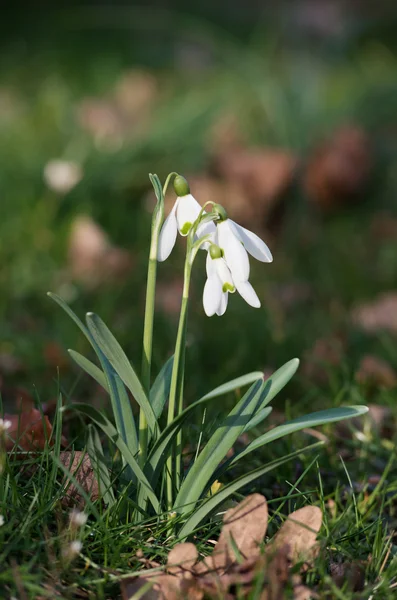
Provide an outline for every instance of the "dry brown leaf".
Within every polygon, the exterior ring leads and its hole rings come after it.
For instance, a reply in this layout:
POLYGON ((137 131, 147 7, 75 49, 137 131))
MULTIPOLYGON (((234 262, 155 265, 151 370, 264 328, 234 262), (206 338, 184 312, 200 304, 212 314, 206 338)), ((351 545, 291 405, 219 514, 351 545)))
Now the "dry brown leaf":
POLYGON ((32 408, 30 410, 24 411, 17 415, 5 414, 3 417, 11 422, 11 427, 7 430, 6 445, 6 450, 12 450, 15 444, 26 451, 41 450, 46 446, 47 440, 49 440, 52 430, 51 423, 46 415, 42 416, 39 410, 32 408))
POLYGON ((259 574, 264 574, 263 588, 261 600, 284 600, 286 587, 292 585, 295 600, 304 600, 316 596, 302 584, 299 574, 290 575, 290 566, 303 556, 307 559, 313 557, 317 534, 321 525, 321 511, 312 507, 301 509, 290 515, 266 553, 261 555, 259 546, 266 532, 268 513, 266 499, 258 494, 253 494, 228 511, 224 517, 224 525, 212 555, 197 563, 198 555, 196 547, 190 543, 177 544, 168 556, 167 572, 143 572, 140 577, 124 580, 121 585, 123 599, 127 600, 137 593, 146 600, 199 600, 203 598, 232 600, 238 597, 247 597, 251 592, 259 574), (237 547, 240 557, 235 556, 237 547), (288 543, 284 543, 284 538, 288 538, 288 543))
POLYGON ((310 506, 306 506, 290 514, 276 535, 269 547, 269 552, 274 552, 287 545, 289 548, 289 557, 293 564, 302 561, 310 561, 316 554, 318 550, 318 546, 316 540, 322 524, 322 512, 318 507, 310 506))
POLYGON ((240 556, 236 556, 236 549, 243 559, 252 559, 260 556, 260 545, 263 541, 267 529, 268 515, 267 503, 265 498, 259 494, 254 494, 249 496, 235 507, 228 510, 225 515, 223 520, 224 524, 218 541, 211 556, 206 558, 204 562, 209 569, 221 572, 229 567, 235 562, 239 562, 240 556))
POLYGON ((69 249, 68 254, 70 270, 72 277, 88 288, 94 288, 101 284, 121 280, 128 274, 132 267, 132 256, 125 250, 112 246, 105 232, 89 217, 84 214, 75 219, 72 225, 69 241, 69 249))
POLYGON ((85 504, 85 500, 80 490, 80 487, 90 497, 92 501, 96 501, 99 497, 99 486, 94 469, 88 454, 81 451, 66 451, 60 453, 60 460, 65 467, 69 470, 79 485, 75 485, 72 480, 66 490, 62 502, 66 506, 76 505, 81 509, 85 504))
POLYGON ((397 292, 388 292, 380 295, 372 301, 358 305, 352 312, 352 319, 355 325, 370 333, 375 333, 381 330, 385 330, 395 334, 397 333, 397 292))
POLYGON ((397 375, 395 371, 388 362, 378 357, 371 355, 365 355, 361 360, 358 368, 355 374, 355 378, 359 383, 368 385, 377 386, 385 388, 391 388, 397 386, 397 375))
POLYGON ((317 148, 309 158, 304 177, 303 185, 310 201, 322 209, 327 211, 333 208, 359 200, 367 185, 371 174, 372 158, 369 140, 364 130, 355 126, 346 126, 336 131, 331 139, 317 148))
POLYGON ((214 167, 217 174, 228 183, 241 190, 244 210, 242 215, 244 219, 244 212, 247 208, 255 211, 259 223, 265 224, 279 203, 281 198, 292 183, 295 176, 298 162, 295 156, 285 150, 251 149, 253 150, 232 150, 219 155, 216 159, 214 167))
POLYGON ((364 589, 365 581, 365 562, 354 561, 356 562, 347 562, 341 563, 331 562, 329 566, 330 573, 333 580, 338 587, 342 587, 348 584, 348 588, 354 591, 361 591, 364 589))
POLYGON ((326 383, 329 379, 329 375, 333 368, 339 365, 343 359, 346 349, 346 341, 343 336, 335 334, 325 338, 320 338, 316 340, 312 348, 305 353, 303 363, 303 371, 306 377, 320 384, 326 383))

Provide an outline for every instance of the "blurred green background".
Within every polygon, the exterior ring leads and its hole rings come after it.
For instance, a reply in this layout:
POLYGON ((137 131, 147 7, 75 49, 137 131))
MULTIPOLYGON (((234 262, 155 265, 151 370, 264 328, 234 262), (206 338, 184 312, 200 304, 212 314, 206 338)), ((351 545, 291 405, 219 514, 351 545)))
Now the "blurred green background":
MULTIPOLYGON (((153 196, 147 173, 156 172, 163 180, 171 170, 188 176, 193 194, 203 204, 208 198, 224 204, 232 218, 261 235, 273 250, 274 262, 270 266, 251 262, 252 280, 263 306, 255 311, 234 295, 224 318, 205 318, 201 301, 204 278, 204 254, 195 263, 188 339, 187 400, 230 378, 254 369, 272 370, 295 355, 303 359, 299 377, 286 395, 311 406, 370 399, 375 381, 377 397, 396 385, 397 350, 393 337, 397 331, 397 175, 397 9, 388 1, 301 0, 257 3, 252 0, 168 2, 79 3, 17 2, 3 11, 0 29, 0 382, 3 401, 11 407, 23 393, 37 396, 45 403, 56 397, 58 381, 69 399, 95 398, 101 393, 69 360, 66 347, 87 353, 85 341, 67 317, 45 295, 49 289, 61 295, 81 317, 89 310, 101 314, 137 366, 140 362, 147 253, 153 196)), ((160 265, 154 356, 155 372, 172 352, 179 309, 184 245, 181 239, 168 262, 160 265)))

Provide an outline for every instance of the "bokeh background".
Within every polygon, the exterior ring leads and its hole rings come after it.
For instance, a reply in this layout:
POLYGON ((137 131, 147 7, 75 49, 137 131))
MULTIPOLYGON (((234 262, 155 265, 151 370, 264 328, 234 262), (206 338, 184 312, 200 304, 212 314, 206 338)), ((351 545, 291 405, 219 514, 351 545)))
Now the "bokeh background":
MULTIPOLYGON (((210 199, 224 204, 232 218, 264 237, 275 255, 273 265, 252 264, 252 281, 262 301, 262 309, 252 310, 238 297, 232 297, 225 317, 208 319, 203 313, 204 255, 195 264, 189 327, 186 395, 189 400, 227 379, 257 368, 271 371, 295 355, 303 359, 300 373, 283 397, 295 404, 319 407, 348 402, 393 402, 389 391, 397 382, 397 126, 397 11, 392 2, 363 0, 203 1, 105 2, 15 2, 2 12, 0 31, 0 382, 3 401, 8 407, 26 394, 47 403, 56 397, 58 385, 68 399, 96 399, 101 392, 71 362, 65 350, 69 347, 87 354, 87 344, 72 322, 45 296, 48 289, 61 295, 81 317, 89 310, 100 313, 138 366, 140 362, 146 267, 153 196, 147 173, 153 172, 163 178, 174 169, 188 178, 194 195, 202 203, 210 199)), ((177 249, 159 269, 154 365, 156 372, 173 350, 180 301, 184 243, 179 239, 177 249)), ((173 203, 172 193, 167 199, 167 211, 173 203)))

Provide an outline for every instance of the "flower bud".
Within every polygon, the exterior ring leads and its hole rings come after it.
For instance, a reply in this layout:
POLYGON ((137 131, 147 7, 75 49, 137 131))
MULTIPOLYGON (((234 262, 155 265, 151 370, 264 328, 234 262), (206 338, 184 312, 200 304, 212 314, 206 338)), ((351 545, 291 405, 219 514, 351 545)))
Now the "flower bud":
POLYGON ((224 221, 228 219, 228 216, 226 211, 222 205, 218 204, 214 204, 213 207, 213 211, 218 217, 219 221, 224 221))
POLYGON ((176 193, 178 197, 186 196, 186 195, 190 194, 190 188, 188 183, 186 179, 182 176, 181 175, 177 175, 174 180, 173 184, 175 192, 176 193))
POLYGON ((209 251, 212 260, 222 258, 222 251, 220 247, 215 244, 211 244, 209 251))

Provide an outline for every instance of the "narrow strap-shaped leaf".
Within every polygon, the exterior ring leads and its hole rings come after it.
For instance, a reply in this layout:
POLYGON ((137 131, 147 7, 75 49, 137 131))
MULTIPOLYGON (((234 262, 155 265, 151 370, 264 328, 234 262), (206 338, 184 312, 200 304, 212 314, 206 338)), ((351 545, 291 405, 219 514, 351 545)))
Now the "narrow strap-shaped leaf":
POLYGON ((112 408, 117 428, 133 454, 136 454, 138 446, 136 428, 130 401, 121 381, 116 382, 115 377, 115 372, 109 361, 99 347, 91 333, 67 304, 64 300, 55 294, 48 292, 49 297, 55 301, 70 317, 77 325, 86 337, 97 355, 103 369, 103 373, 96 366, 83 356, 71 350, 72 359, 77 360, 78 364, 99 382, 109 393, 111 400, 112 408))
POLYGON ((123 350, 118 342, 108 328, 100 318, 93 313, 88 313, 86 317, 89 330, 99 347, 106 357, 120 378, 129 389, 145 414, 151 432, 158 433, 158 426, 155 415, 141 383, 123 350))
POLYGON ((153 384, 150 391, 150 402, 157 420, 159 419, 169 396, 173 364, 174 356, 171 356, 162 367, 153 384))
POLYGON ((244 429, 243 433, 248 431, 255 427, 268 417, 271 412, 272 412, 273 408, 268 406, 258 410, 254 416, 248 423, 244 429))
POLYGON ((81 403, 75 403, 70 407, 74 410, 77 410, 90 417, 92 421, 98 425, 115 445, 117 446, 127 463, 131 468, 140 484, 145 488, 148 497, 155 511, 159 514, 160 508, 159 502, 148 480, 133 455, 130 451, 117 430, 107 418, 95 408, 87 404, 81 403))
POLYGON ((250 422, 247 426, 246 431, 251 429, 262 421, 268 414, 264 409, 290 380, 297 371, 299 364, 299 359, 294 358, 275 371, 269 378, 265 380, 265 383, 270 385, 270 389, 262 405, 258 407, 258 411, 252 418, 250 422), (265 415, 262 419, 261 414, 265 415), (261 413, 262 409, 264 413, 261 413))
POLYGON ((218 397, 226 394, 239 388, 253 383, 258 380, 263 378, 263 373, 259 371, 255 371, 236 378, 225 383, 217 387, 210 392, 204 395, 201 399, 210 399, 218 397))
POLYGON ((360 416, 368 412, 368 407, 360 405, 355 406, 341 407, 319 411, 300 417, 285 423, 272 429, 251 442, 247 447, 230 460, 229 466, 231 466, 249 453, 270 442, 300 430, 342 420, 360 416))
POLYGON ((99 435, 96 429, 93 425, 89 425, 88 428, 87 451, 96 474, 98 481, 100 491, 106 505, 113 506, 115 502, 115 500, 110 478, 103 451, 99 435))
POLYGON ((68 352, 71 357, 76 363, 80 367, 108 392, 109 390, 107 383, 106 378, 102 370, 93 363, 83 355, 69 348, 68 352))
MULTIPOLYGON (((213 496, 201 504, 186 521, 179 533, 179 539, 182 540, 189 536, 202 522, 206 518, 222 503, 230 497, 234 493, 251 482, 303 453, 311 451, 322 446, 325 442, 318 442, 314 444, 275 460, 244 475, 223 487, 213 496)), ((185 512, 191 511, 195 503, 187 506, 185 512)))
POLYGON ((184 508, 192 503, 197 502, 216 468, 223 459, 256 411, 257 407, 261 405, 269 390, 270 386, 265 384, 261 378, 253 384, 242 398, 218 427, 198 457, 189 471, 179 491, 174 504, 174 510, 182 513, 189 509, 184 508))

